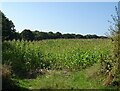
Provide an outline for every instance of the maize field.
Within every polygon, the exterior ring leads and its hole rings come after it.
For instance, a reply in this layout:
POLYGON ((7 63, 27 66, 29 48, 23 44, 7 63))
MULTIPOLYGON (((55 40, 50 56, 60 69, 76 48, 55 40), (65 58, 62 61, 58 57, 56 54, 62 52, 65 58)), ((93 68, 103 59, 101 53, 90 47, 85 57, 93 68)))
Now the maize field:
POLYGON ((20 73, 24 74, 25 73, 33 70, 33 71, 38 68, 43 69, 53 69, 58 70, 67 69, 65 68, 72 70, 81 70, 91 66, 95 63, 100 61, 102 56, 104 60, 109 61, 109 57, 112 52, 111 51, 112 46, 111 44, 111 40, 107 39, 53 39, 50 40, 32 41, 25 41, 21 40, 14 41, 16 40, 10 41, 4 41, 2 45, 2 59, 3 64, 7 64, 11 66, 13 71, 13 73, 22 74, 20 73))

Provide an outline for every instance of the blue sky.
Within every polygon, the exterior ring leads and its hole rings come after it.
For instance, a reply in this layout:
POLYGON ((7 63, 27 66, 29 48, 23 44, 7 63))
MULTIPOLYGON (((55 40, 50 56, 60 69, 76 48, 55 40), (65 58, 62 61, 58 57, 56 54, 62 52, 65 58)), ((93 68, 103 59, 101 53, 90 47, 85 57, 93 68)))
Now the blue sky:
POLYGON ((111 24, 107 21, 109 20, 112 21, 111 14, 115 15, 115 6, 117 6, 117 2, 62 2, 64 3, 60 2, 27 2, 21 3, 23 2, 10 2, 8 3, 6 2, 2 3, 2 12, 11 20, 12 20, 15 25, 16 30, 20 32, 25 29, 29 29, 33 31, 36 30, 48 32, 51 31, 56 32, 58 31, 62 33, 67 33, 86 34, 90 34, 105 35, 106 32, 109 32, 108 29, 110 25, 111 24))

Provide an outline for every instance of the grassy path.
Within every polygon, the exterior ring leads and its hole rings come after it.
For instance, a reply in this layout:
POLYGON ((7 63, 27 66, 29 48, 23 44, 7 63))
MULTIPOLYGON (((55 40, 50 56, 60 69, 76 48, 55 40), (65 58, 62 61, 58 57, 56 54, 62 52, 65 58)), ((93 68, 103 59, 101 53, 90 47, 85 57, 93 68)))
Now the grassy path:
MULTIPOLYGON (((97 70, 98 72, 97 68, 95 71, 94 67, 91 67, 91 68, 81 71, 71 71, 73 72, 66 70, 52 70, 47 72, 46 74, 38 76, 36 79, 26 79, 22 80, 18 79, 20 80, 17 79, 18 83, 19 86, 30 89, 103 89, 107 88, 102 85, 104 78, 103 76, 99 75, 96 74, 97 70)), ((110 90, 110 87, 109 88, 110 90)))

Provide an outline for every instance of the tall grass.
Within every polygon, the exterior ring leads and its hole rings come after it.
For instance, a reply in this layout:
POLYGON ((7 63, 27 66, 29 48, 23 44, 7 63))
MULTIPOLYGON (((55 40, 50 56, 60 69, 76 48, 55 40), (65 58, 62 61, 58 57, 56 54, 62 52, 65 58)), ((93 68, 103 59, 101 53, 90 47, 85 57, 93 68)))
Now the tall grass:
POLYGON ((63 69, 80 70, 87 67, 91 66, 95 63, 100 61, 101 59, 101 55, 104 55, 104 58, 107 60, 111 51, 109 50, 111 49, 110 40, 102 39, 86 39, 88 40, 80 39, 82 40, 74 39, 58 39, 54 40, 50 40, 34 41, 30 42, 26 41, 4 41, 3 44, 3 63, 11 65, 13 72, 19 75, 23 75, 31 71, 35 71, 38 67, 38 69, 44 69, 42 68, 49 69, 63 69))

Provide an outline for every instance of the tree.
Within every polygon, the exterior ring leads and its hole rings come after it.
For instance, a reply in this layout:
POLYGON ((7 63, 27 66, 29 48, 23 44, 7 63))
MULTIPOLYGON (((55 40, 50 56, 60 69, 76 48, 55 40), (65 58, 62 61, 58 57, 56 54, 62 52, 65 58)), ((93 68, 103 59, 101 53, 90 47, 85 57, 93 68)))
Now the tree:
POLYGON ((96 38, 94 39, 99 38, 98 36, 94 34, 95 35, 86 34, 88 35, 83 36, 87 39, 89 39, 96 38))
POLYGON ((48 38, 50 39, 54 39, 55 37, 54 33, 50 31, 49 33, 48 31, 48 38))
POLYGON ((63 38, 67 39, 71 38, 75 38, 75 34, 71 34, 67 33, 68 34, 63 34, 63 38))
MULTIPOLYGON (((113 59, 112 63, 113 67, 112 70, 115 77, 115 80, 116 78, 119 83, 120 81, 120 17, 118 13, 119 13, 120 13, 120 11, 118 12, 117 8, 116 6, 116 11, 117 15, 110 15, 112 16, 113 22, 108 21, 111 23, 112 23, 112 24, 109 29, 110 33, 110 36, 112 40, 113 44, 113 59)), ((120 2, 119 3, 120 5, 120 2)))
POLYGON ((79 38, 84 38, 84 36, 80 34, 78 34, 77 33, 76 38, 81 39, 79 38))
POLYGON ((34 30, 36 31, 33 31, 34 36, 34 40, 40 40, 40 32, 38 30, 34 30))
POLYGON ((28 29, 23 30, 20 34, 22 39, 25 40, 29 40, 27 41, 31 40, 34 40, 34 34, 32 33, 33 32, 28 29))
POLYGON ((60 32, 56 32, 55 34, 55 38, 62 38, 62 34, 60 32))
POLYGON ((40 38, 43 39, 49 39, 49 37, 48 33, 44 32, 40 32, 39 35, 40 33, 40 38))
POLYGON ((13 22, 6 17, 1 11, 0 13, 2 16, 2 40, 11 40, 15 38, 15 32, 16 30, 13 22))
POLYGON ((21 37, 19 33, 17 32, 15 32, 14 35, 13 35, 15 40, 21 40, 21 37))

